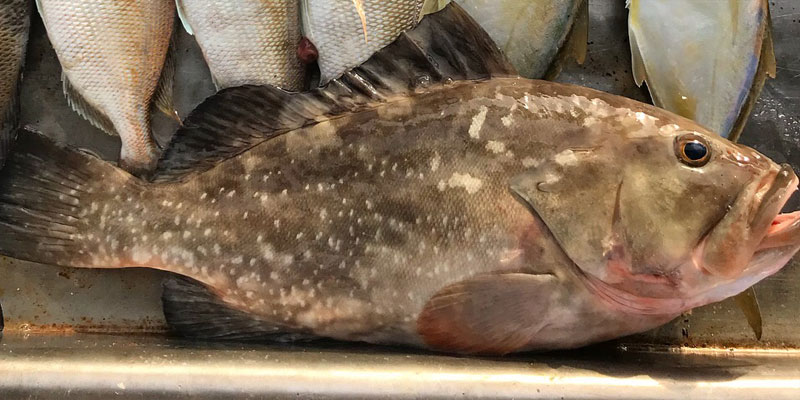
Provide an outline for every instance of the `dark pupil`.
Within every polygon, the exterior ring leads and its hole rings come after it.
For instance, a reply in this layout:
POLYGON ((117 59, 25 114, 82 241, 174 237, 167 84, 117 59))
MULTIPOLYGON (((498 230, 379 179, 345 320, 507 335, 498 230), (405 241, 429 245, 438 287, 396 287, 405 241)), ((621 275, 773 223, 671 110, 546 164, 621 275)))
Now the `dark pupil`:
POLYGON ((702 159, 706 156, 707 152, 707 148, 702 143, 696 142, 687 142, 684 147, 684 152, 687 158, 693 161, 697 161, 702 159))

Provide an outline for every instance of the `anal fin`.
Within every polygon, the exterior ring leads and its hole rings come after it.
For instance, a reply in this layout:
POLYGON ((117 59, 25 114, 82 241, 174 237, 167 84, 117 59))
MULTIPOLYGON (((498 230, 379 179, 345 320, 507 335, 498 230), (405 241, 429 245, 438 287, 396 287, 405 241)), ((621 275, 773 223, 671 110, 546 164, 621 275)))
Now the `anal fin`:
POLYGON ((71 108, 88 121, 94 126, 110 135, 114 136, 118 135, 109 117, 102 111, 96 108, 83 97, 76 87, 72 85, 65 73, 62 72, 63 91, 67 101, 71 108))
POLYGON ((173 275, 164 282, 162 298, 163 310, 170 330, 178 336, 189 338, 218 340, 284 342, 311 340, 317 338, 314 335, 261 319, 255 316, 233 308, 218 297, 206 286, 199 282, 183 276, 173 275))
POLYGON ((553 295, 556 290, 557 278, 551 275, 536 275, 517 273, 479 276, 449 286, 441 290, 428 301, 417 321, 418 331, 427 345, 435 349, 464 353, 479 354, 503 354, 523 350, 534 340, 539 330, 548 322, 545 314, 550 305, 547 296, 553 295))

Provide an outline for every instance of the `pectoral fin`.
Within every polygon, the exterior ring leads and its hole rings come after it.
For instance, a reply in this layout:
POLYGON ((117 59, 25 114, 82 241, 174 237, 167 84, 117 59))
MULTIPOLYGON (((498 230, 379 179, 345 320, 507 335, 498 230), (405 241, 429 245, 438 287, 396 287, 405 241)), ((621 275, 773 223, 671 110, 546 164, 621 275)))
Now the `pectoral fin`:
POLYGON ((428 301, 417 321, 418 331, 428 346, 445 351, 479 354, 504 354, 516 351, 525 350, 540 329, 547 324, 546 314, 553 297, 559 292, 557 278, 552 275, 536 275, 516 273, 479 276, 444 288, 428 301))

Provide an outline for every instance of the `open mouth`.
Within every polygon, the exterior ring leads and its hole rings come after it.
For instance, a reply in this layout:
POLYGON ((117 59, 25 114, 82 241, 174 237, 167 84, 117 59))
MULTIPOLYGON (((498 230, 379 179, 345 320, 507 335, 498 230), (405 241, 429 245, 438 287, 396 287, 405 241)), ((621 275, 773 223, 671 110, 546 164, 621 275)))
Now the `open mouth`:
POLYGON ((787 164, 783 166, 773 181, 771 186, 762 199, 758 212, 760 214, 776 213, 766 230, 765 234, 757 248, 757 251, 800 244, 800 210, 788 213, 779 213, 791 196, 798 189, 798 178, 787 164))

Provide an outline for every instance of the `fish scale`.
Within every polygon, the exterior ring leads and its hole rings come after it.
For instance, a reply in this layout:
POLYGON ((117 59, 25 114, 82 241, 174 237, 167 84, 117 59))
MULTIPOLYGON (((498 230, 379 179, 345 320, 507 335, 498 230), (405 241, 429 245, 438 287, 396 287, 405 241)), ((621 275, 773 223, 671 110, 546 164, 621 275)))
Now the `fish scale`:
POLYGON ((162 73, 173 29, 175 12, 174 2, 167 0, 126 1, 90 0, 80 2, 67 0, 38 0, 37 4, 48 34, 62 67, 62 72, 72 89, 66 89, 69 103, 81 114, 106 132, 118 134, 122 141, 121 162, 134 172, 152 168, 158 156, 158 150, 151 134, 150 119, 150 107, 162 73))
POLYGON ((321 84, 325 84, 350 69, 361 64, 377 51, 395 40, 401 32, 412 27, 419 21, 425 0, 362 0, 366 26, 362 24, 357 5, 353 0, 303 0, 303 27, 305 35, 313 42, 319 53, 318 61, 321 74, 321 84))
POLYGON ((297 47, 301 39, 298 1, 237 0, 233 1, 225 0, 204 1, 194 0, 178 0, 178 5, 183 22, 187 29, 195 35, 210 68, 217 87, 222 88, 251 84, 269 84, 289 90, 299 90, 303 88, 304 78, 304 68, 297 56, 297 47))
POLYGON ((18 87, 25 56, 30 24, 30 3, 26 0, 2 0, 0 4, 0 168, 4 163, 5 157, 16 129, 18 118, 18 87))

